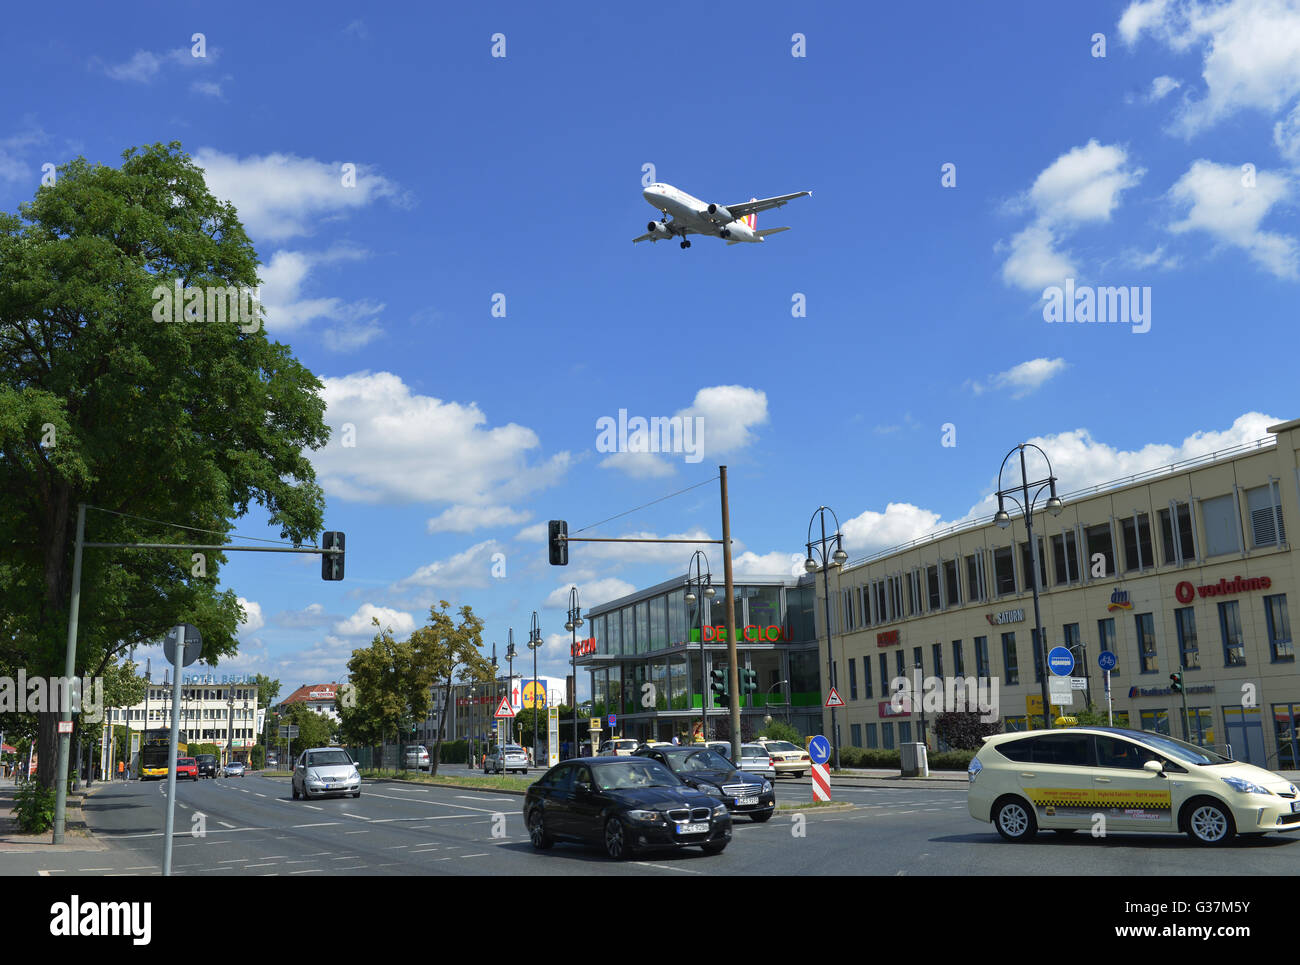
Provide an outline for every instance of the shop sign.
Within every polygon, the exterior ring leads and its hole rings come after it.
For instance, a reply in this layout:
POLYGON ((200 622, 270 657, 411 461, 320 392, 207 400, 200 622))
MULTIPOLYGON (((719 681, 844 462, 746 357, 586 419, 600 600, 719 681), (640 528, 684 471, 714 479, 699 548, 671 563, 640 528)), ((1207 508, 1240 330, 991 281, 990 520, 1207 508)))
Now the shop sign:
MULTIPOLYGON (((778 642, 784 639, 783 629, 778 625, 747 625, 740 629, 740 637, 746 642, 755 643, 778 642)), ((703 631, 704 642, 724 642, 726 638, 725 626, 704 626, 703 631)), ((696 643, 700 642, 700 633, 699 629, 692 629, 691 634, 691 640, 696 643)))
POLYGON ((594 637, 581 640, 571 646, 571 656, 582 656, 596 653, 596 642, 594 637))
POLYGON ((877 643, 878 647, 884 647, 894 645, 900 643, 900 631, 896 629, 882 632, 877 634, 877 643))
POLYGON ((1018 608, 994 613, 986 614, 986 618, 990 625, 996 626, 1016 622, 1022 622, 1025 618, 1025 612, 1023 608, 1018 608))
POLYGON ((1123 610, 1132 610, 1132 604, 1129 599, 1128 591, 1119 589, 1116 589, 1112 592, 1108 606, 1108 611, 1123 610))
POLYGON ((1217 584, 1203 585, 1194 587, 1189 581, 1182 581, 1177 584, 1175 594, 1178 601, 1185 604, 1192 602, 1197 594, 1201 597, 1222 596, 1257 590, 1267 590, 1271 588, 1271 578, 1267 577, 1244 579, 1238 576, 1231 581, 1220 579, 1217 584))

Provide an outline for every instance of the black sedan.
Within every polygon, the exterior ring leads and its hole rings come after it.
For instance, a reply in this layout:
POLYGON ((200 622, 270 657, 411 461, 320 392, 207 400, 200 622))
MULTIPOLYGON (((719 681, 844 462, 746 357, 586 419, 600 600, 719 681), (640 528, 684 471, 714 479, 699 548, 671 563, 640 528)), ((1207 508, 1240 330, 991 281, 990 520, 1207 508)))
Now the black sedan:
POLYGON ((750 817, 755 823, 769 820, 775 812, 775 795, 773 783, 762 776, 739 770, 717 752, 702 745, 690 746, 663 746, 638 748, 635 756, 643 756, 662 764, 684 783, 723 802, 732 813, 750 817))
POLYGON ((527 790, 522 809, 534 848, 548 850, 557 839, 600 845, 611 858, 624 859, 641 849, 699 847, 709 854, 721 853, 732 838, 731 816, 723 802, 687 787, 659 763, 636 757, 597 757, 565 761, 552 768, 527 790))

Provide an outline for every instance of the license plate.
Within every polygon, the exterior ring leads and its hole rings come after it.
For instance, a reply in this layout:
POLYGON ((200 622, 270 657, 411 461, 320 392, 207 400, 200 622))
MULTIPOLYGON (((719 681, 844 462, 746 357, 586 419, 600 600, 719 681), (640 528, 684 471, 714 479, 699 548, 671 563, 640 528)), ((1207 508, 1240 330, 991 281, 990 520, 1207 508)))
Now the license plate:
POLYGON ((692 823, 690 824, 681 824, 677 825, 677 833, 682 834, 708 833, 710 826, 706 823, 692 823))
POLYGON ((758 797, 754 796, 749 797, 744 797, 735 799, 738 806, 757 805, 758 803, 758 797))
POLYGON ((1291 803, 1291 809, 1292 813, 1300 813, 1300 801, 1295 801, 1291 803))

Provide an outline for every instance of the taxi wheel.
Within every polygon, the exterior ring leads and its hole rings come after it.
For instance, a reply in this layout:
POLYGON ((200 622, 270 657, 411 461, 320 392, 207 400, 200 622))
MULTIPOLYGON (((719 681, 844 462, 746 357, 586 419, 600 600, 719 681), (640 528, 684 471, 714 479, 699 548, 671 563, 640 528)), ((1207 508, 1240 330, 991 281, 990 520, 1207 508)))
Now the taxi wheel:
POLYGON ((1190 803, 1186 811, 1185 825, 1187 832, 1194 842, 1203 846, 1217 846, 1226 844, 1234 838, 1236 831, 1231 815, 1220 803, 1207 798, 1200 798, 1190 803))
POLYGON ((1032 839, 1037 831, 1036 819, 1029 805, 1022 799, 1015 797, 1009 797, 1000 800, 994 807, 994 823, 1000 835, 1006 840, 1012 842, 1024 842, 1032 839))
POLYGON ((530 839, 534 847, 538 850, 546 850, 551 848, 554 842, 544 829, 544 820, 542 811, 540 807, 535 809, 530 813, 528 824, 530 839))

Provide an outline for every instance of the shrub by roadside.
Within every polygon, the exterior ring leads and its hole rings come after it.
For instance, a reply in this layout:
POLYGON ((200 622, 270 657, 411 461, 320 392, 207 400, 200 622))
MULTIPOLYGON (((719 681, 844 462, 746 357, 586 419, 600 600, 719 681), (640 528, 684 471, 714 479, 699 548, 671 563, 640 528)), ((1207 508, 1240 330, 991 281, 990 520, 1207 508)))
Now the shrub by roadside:
POLYGON ((21 833, 28 834, 40 834, 51 829, 54 821, 56 795, 53 789, 45 789, 34 781, 28 781, 16 792, 14 811, 21 833))

